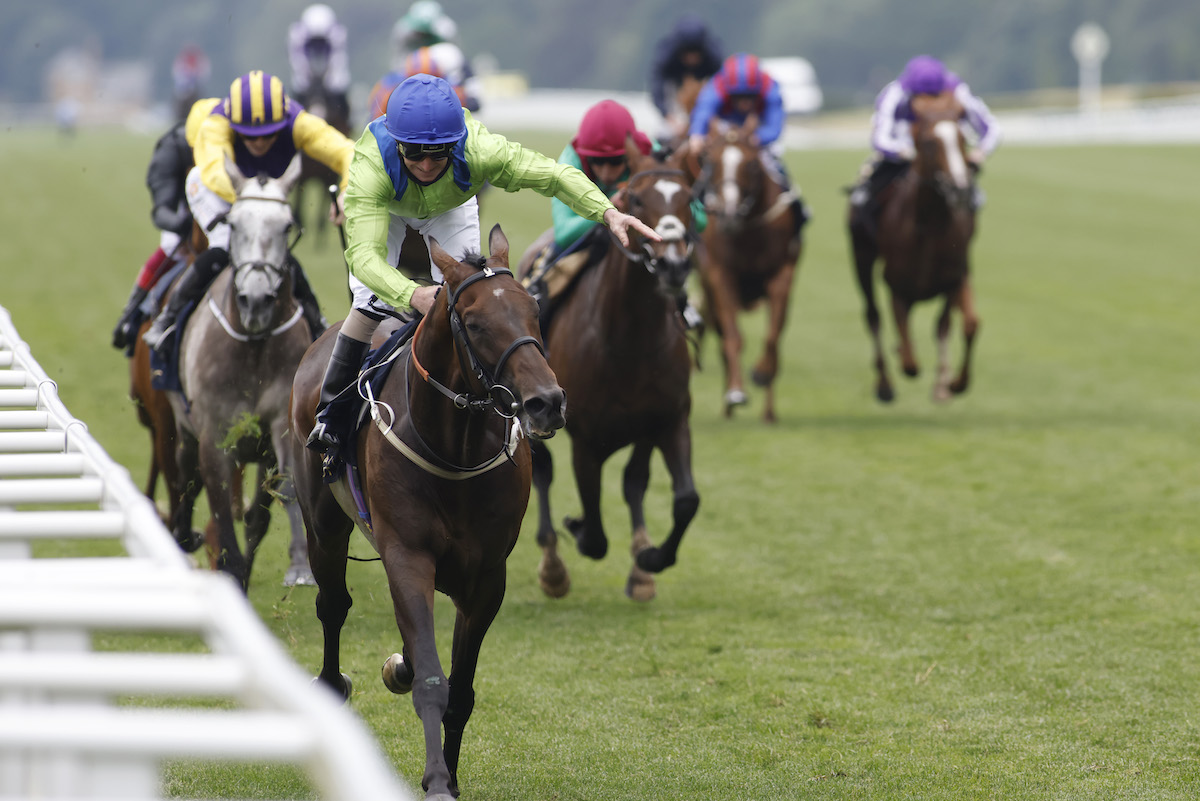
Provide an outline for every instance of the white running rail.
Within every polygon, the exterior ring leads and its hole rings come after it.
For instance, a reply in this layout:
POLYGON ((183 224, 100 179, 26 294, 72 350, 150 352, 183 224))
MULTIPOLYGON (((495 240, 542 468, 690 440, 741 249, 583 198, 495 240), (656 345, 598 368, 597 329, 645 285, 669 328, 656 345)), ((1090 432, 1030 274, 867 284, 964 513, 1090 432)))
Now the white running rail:
POLYGON ((331 692, 315 687, 266 629, 235 584, 225 576, 193 568, 160 521, 156 509, 60 401, 55 384, 32 357, 5 308, 0 305, 0 799, 161 799, 163 761, 174 759, 293 764, 304 771, 318 797, 343 801, 411 799, 363 724, 331 692), (92 632, 169 632, 202 638, 208 653, 174 654, 143 651, 93 651, 92 632), (124 557, 34 557, 37 540, 119 539, 124 557), (194 699, 219 699, 221 708, 204 708, 194 699))

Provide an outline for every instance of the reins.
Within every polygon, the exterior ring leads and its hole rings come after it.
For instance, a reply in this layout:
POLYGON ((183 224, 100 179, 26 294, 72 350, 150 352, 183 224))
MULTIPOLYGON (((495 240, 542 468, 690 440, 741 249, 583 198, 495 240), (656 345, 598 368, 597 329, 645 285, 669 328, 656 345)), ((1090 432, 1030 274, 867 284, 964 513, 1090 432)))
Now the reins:
POLYGON ((364 399, 368 402, 372 419, 387 441, 413 463, 430 474, 449 480, 463 480, 483 474, 511 459, 515 453, 522 433, 520 423, 516 418, 520 406, 512 390, 496 382, 508 360, 520 345, 532 344, 545 356, 541 342, 535 337, 527 335, 516 338, 505 350, 490 373, 477 358, 455 306, 462 291, 475 282, 500 275, 513 276, 508 269, 496 270, 485 266, 482 270, 468 277, 448 297, 447 308, 457 357, 464 372, 474 376, 485 388, 486 394, 458 393, 436 380, 420 362, 415 350, 427 316, 419 322, 408 349, 408 357, 405 367, 405 395, 409 394, 413 369, 428 384, 450 400, 456 409, 477 413, 493 411, 502 418, 512 422, 506 428, 500 449, 493 457, 475 466, 460 466, 437 456, 421 436, 410 413, 409 428, 420 444, 439 464, 432 462, 400 439, 393 430, 396 420, 395 411, 387 404, 376 399, 369 384, 360 386, 360 395, 365 385, 364 399), (503 404, 497 399, 498 389, 506 396, 503 404), (386 409, 389 420, 385 423, 380 408, 386 409))

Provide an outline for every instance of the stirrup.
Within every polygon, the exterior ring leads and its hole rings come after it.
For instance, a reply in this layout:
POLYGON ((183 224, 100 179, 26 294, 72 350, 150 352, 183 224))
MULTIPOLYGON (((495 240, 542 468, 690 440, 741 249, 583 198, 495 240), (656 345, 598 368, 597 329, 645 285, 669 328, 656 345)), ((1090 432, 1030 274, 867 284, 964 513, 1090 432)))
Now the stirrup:
POLYGON ((158 351, 162 349, 170 335, 174 332, 176 324, 172 323, 161 330, 157 330, 157 320, 142 336, 143 341, 154 351, 158 351))
POLYGON ((330 431, 327 423, 319 420, 315 424, 306 441, 306 447, 327 456, 335 452, 341 443, 330 431))

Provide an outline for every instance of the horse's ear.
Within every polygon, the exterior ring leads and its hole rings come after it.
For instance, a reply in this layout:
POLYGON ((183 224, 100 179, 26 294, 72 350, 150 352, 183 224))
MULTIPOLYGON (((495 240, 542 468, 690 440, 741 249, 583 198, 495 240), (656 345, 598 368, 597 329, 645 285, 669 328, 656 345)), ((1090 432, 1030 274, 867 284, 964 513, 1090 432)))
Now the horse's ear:
POLYGON ((644 157, 636 142, 631 134, 627 134, 625 141, 625 154, 627 163, 630 167, 631 174, 636 173, 639 169, 639 165, 644 157))
POLYGON ((428 240, 430 256, 435 265, 439 268, 448 280, 461 264, 442 248, 435 237, 430 236, 428 240))
POLYGON ((225 154, 224 161, 226 171, 229 176, 234 189, 235 195, 240 195, 242 187, 246 184, 246 178, 237 166, 233 159, 230 158, 228 154, 225 154))
POLYGON ((289 192, 299 178, 302 170, 302 161, 300 153, 296 153, 293 157, 287 168, 279 180, 282 185, 285 194, 289 192))
POLYGON ((498 222, 491 230, 489 234, 489 245, 490 259, 500 260, 507 264, 509 253, 509 243, 498 222))

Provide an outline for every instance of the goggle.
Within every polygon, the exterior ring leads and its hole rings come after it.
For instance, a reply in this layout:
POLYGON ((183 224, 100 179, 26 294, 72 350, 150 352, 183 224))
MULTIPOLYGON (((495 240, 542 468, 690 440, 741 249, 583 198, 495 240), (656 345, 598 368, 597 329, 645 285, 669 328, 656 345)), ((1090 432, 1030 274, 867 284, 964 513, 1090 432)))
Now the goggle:
POLYGON ((398 142, 398 149, 399 153, 403 159, 416 162, 428 158, 438 161, 443 161, 449 158, 455 147, 455 142, 431 144, 425 143, 412 143, 398 142))
POLYGON ((626 160, 624 154, 619 156, 597 157, 589 157, 589 161, 592 166, 611 166, 624 165, 626 160))

